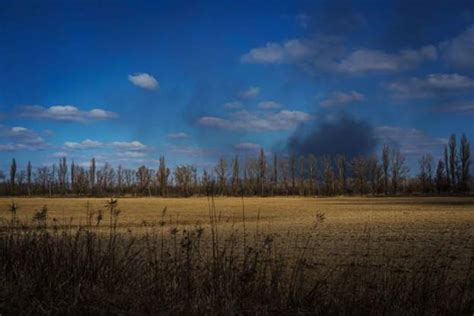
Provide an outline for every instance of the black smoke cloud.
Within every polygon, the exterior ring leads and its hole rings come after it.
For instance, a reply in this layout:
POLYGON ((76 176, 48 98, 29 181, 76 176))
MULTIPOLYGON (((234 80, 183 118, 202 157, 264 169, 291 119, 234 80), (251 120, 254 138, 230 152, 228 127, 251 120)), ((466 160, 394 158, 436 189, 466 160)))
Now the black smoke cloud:
POLYGON ((338 154, 344 154, 348 159, 360 155, 367 155, 373 153, 377 145, 377 141, 374 134, 374 129, 368 121, 358 119, 351 115, 346 113, 341 113, 331 116, 327 116, 320 120, 316 121, 311 124, 303 124, 291 135, 287 142, 287 149, 289 153, 299 155, 306 155, 313 154, 318 156, 325 155, 334 156, 338 154))

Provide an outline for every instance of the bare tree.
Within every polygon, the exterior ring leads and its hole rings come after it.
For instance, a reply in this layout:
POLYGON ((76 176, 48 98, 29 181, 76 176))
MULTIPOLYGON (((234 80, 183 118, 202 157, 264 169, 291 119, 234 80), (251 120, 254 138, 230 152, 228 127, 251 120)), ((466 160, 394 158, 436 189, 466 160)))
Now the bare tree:
POLYGON ((421 191, 425 193, 429 193, 431 191, 432 187, 432 168, 433 160, 432 156, 428 154, 429 155, 424 155, 420 158, 419 163, 420 169, 420 173, 418 177, 420 182, 421 190, 421 191))
POLYGON ((279 174, 281 174, 281 181, 283 185, 283 191, 285 195, 289 195, 289 185, 290 173, 289 162, 288 158, 284 157, 284 158, 279 159, 278 164, 279 174))
POLYGON ((226 193, 226 189, 227 171, 227 164, 224 158, 222 157, 221 157, 216 167, 215 166, 215 170, 217 177, 219 189, 219 193, 223 195, 224 194, 226 193))
POLYGON ((166 157, 162 156, 159 159, 159 165, 158 174, 157 172, 159 187, 161 196, 166 196, 167 192, 169 175, 170 175, 170 171, 166 166, 165 158, 166 157))
POLYGON ((92 158, 91 161, 89 171, 89 177, 90 177, 89 181, 91 192, 94 193, 96 176, 96 163, 95 158, 92 158))
POLYGON ((123 194, 123 183, 124 173, 123 169, 121 165, 119 165, 117 169, 117 184, 118 194, 121 195, 123 194))
POLYGON ((324 191, 325 195, 333 195, 334 193, 334 175, 333 171, 331 158, 328 156, 323 156, 321 160, 322 172, 323 176, 322 177, 324 180, 324 191))
POLYGON ((293 154, 291 154, 289 160, 289 168, 291 180, 291 194, 294 194, 295 192, 296 171, 296 156, 293 154))
POLYGON ((306 160, 303 154, 299 158, 299 194, 302 195, 306 195, 305 185, 306 171, 306 160))
POLYGON ((444 150, 444 161, 445 175, 447 187, 448 191, 449 190, 451 186, 450 179, 449 160, 448 149, 447 145, 445 145, 444 150))
POLYGON ((346 157, 343 155, 337 155, 336 159, 337 173, 337 179, 338 193, 343 194, 347 193, 347 166, 346 157))
POLYGON ((61 157, 63 158, 60 158, 58 166, 59 166, 58 171, 58 181, 60 190, 64 193, 62 194, 66 193, 67 171, 67 164, 66 157, 61 157))
POLYGON ((312 154, 311 153, 308 157, 308 175, 310 195, 314 196, 315 194, 315 188, 317 169, 317 162, 316 157, 312 154))
POLYGON ((455 134, 451 134, 448 144, 449 152, 449 162, 450 178, 450 182, 451 186, 453 189, 457 189, 458 182, 457 181, 458 166, 457 159, 457 149, 456 138, 455 134))
POLYGON ((273 157, 272 172, 272 194, 273 196, 276 190, 277 192, 278 188, 278 174, 279 176, 278 169, 278 157, 277 153, 274 153, 273 157))
POLYGON ((438 162, 436 172, 435 180, 436 186, 438 193, 440 193, 445 192, 448 188, 449 187, 448 182, 448 178, 446 174, 445 167, 443 160, 440 159, 438 162))
POLYGON ((139 191, 140 192, 142 193, 147 192, 148 195, 151 196, 151 173, 149 169, 145 166, 142 166, 138 168, 136 176, 138 181, 139 191))
POLYGON ((362 156, 357 156, 352 159, 352 172, 353 172, 357 190, 360 195, 364 195, 366 193, 367 185, 368 164, 367 163, 366 157, 362 156))
POLYGON ((27 168, 26 168, 27 186, 28 195, 31 195, 31 191, 32 177, 32 166, 30 161, 28 161, 27 168))
POLYGON ((379 193, 382 179, 383 179, 383 174, 381 166, 380 166, 376 155, 371 155, 367 160, 368 175, 368 179, 370 183, 371 190, 374 195, 378 193, 379 193))
POLYGON ((260 195, 263 196, 265 195, 266 175, 267 164, 266 159, 265 153, 262 147, 260 150, 258 162, 259 169, 258 182, 258 183, 260 187, 260 195))
POLYGON ((210 191, 213 189, 213 181, 211 175, 208 173, 206 169, 205 170, 204 168, 201 182, 204 190, 204 194, 208 195, 211 193, 215 193, 210 191))
POLYGON ((184 165, 180 166, 177 166, 175 170, 175 176, 176 184, 183 196, 190 196, 192 192, 191 193, 190 187, 193 180, 193 176, 195 172, 195 168, 193 166, 189 165, 184 165))
POLYGON ((384 145, 382 152, 382 162, 383 174, 384 188, 384 192, 387 196, 388 193, 389 187, 389 178, 390 158, 390 149, 388 145, 384 145))
POLYGON ((76 185, 76 166, 73 159, 71 166, 70 176, 71 180, 71 185, 70 185, 72 193, 74 194, 75 193, 76 185))
POLYGON ((259 194, 260 190, 259 186, 258 188, 259 182, 259 166, 258 161, 256 158, 252 157, 247 157, 245 164, 244 174, 246 191, 250 194, 254 195, 259 194))
POLYGON ((107 193, 110 189, 112 189, 113 184, 115 175, 115 171, 112 166, 108 163, 106 162, 102 168, 97 172, 97 182, 98 188, 101 194, 107 193))
POLYGON ((15 183, 17 170, 17 166, 15 158, 13 158, 10 167, 10 183, 12 187, 12 190, 15 191, 15 183))
POLYGON ((399 150, 395 150, 392 152, 391 165, 392 186, 392 190, 395 195, 399 192, 401 183, 405 178, 407 175, 409 171, 408 167, 405 164, 405 158, 401 153, 399 150))
POLYGON ((470 154, 471 156, 470 148, 470 144, 465 134, 463 134, 461 138, 460 156, 461 166, 461 190, 467 193, 470 189, 470 154))
POLYGON ((231 178, 232 185, 232 189, 233 195, 237 195, 241 186, 240 171, 239 159, 237 155, 233 160, 232 165, 232 180, 231 178))
POLYGON ((74 191, 78 194, 80 195, 85 194, 90 191, 90 186, 89 182, 90 180, 90 176, 89 174, 83 167, 79 166, 75 166, 74 169, 74 175, 75 173, 74 180, 74 191))

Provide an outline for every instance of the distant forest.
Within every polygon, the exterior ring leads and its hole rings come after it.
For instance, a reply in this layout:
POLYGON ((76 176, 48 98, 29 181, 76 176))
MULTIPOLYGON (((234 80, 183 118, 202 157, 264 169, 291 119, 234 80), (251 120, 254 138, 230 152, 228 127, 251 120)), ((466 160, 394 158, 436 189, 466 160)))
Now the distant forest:
POLYGON ((17 165, 16 160, 12 159, 8 176, 0 173, 0 195, 9 196, 185 196, 212 194, 234 196, 255 196, 298 195, 302 196, 365 195, 454 194, 469 194, 472 187, 470 168, 471 153, 469 139, 463 134, 458 143, 454 133, 445 147, 443 158, 436 162, 431 155, 423 155, 419 160, 418 172, 409 172, 404 156, 399 150, 385 145, 379 155, 359 156, 349 159, 342 155, 317 157, 313 155, 303 156, 274 154, 269 158, 262 148, 257 156, 241 159, 237 156, 230 160, 220 159, 213 170, 203 170, 199 175, 194 165, 178 165, 172 170, 166 166, 165 156, 160 157, 157 171, 144 165, 135 170, 121 167, 113 168, 108 162, 98 169, 94 157, 87 168, 73 163, 69 165, 66 158, 61 158, 58 163, 48 167, 33 168, 30 161, 22 170, 17 165))

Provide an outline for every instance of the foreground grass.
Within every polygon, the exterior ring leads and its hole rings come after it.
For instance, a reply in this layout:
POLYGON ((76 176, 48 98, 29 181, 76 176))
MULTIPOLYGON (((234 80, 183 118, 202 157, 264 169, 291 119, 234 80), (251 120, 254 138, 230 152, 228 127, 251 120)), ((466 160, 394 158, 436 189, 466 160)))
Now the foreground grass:
MULTIPOLYGON (((328 211, 313 210, 304 215, 304 222, 294 226, 296 231, 285 231, 263 210, 252 211, 252 201, 242 201, 206 200, 205 209, 199 209, 201 219, 195 223, 183 222, 168 209, 155 210, 154 218, 133 226, 120 210, 126 200, 110 204, 89 206, 89 211, 80 224, 53 219, 51 207, 43 218, 33 211, 21 220, 22 203, 18 203, 16 213, 5 213, 3 226, 0 231, 0 314, 63 314, 68 313, 163 314, 274 314, 407 314, 412 315, 437 314, 470 315, 474 310, 474 263, 472 229, 472 211, 468 203, 405 203, 399 199, 400 213, 381 216, 383 206, 396 208, 398 203, 359 201, 360 218, 344 209, 345 198, 322 204, 328 211), (424 213, 443 213, 441 206, 453 208, 453 219, 446 218, 442 225, 424 213), (238 202, 240 212, 223 214, 219 204, 238 202), (407 225, 415 216, 409 206, 414 204, 423 219, 415 229, 407 225), (337 211, 330 207, 331 202, 341 209, 343 219, 337 219, 337 211), (346 230, 347 234, 335 233, 334 229, 346 230), (400 233, 399 227, 405 227, 406 233, 400 233), (382 227, 390 234, 381 235, 382 227), (124 216, 127 224, 120 225, 124 216), (418 252, 430 255, 421 257, 418 252)), ((293 199, 294 213, 305 212, 304 205, 293 199)))

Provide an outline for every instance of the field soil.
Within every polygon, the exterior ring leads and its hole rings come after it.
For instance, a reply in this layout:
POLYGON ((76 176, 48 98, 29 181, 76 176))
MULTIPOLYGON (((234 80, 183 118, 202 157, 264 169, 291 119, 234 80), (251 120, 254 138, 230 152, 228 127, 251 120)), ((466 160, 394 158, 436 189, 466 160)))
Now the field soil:
MULTIPOLYGON (((368 198, 304 198, 298 197, 242 198, 218 197, 213 200, 203 197, 186 198, 122 198, 118 200, 119 215, 118 231, 133 234, 140 234, 156 229, 163 223, 166 230, 184 230, 199 226, 204 227, 204 236, 208 231, 210 206, 215 205, 219 234, 235 234, 241 243, 243 239, 264 238, 270 235, 281 255, 290 257, 301 250, 308 235, 313 232, 315 241, 312 245, 311 254, 313 264, 329 267, 355 264, 393 270, 408 271, 420 261, 446 259, 452 276, 464 275, 471 263, 474 255, 474 198, 452 197, 368 198), (324 220, 312 229, 317 217, 322 215, 324 220)), ((35 212, 46 204, 48 211, 48 225, 79 226, 91 226, 106 230, 108 214, 105 208, 107 198, 0 198, 0 218, 10 219, 9 206, 13 201, 18 205, 17 216, 21 221, 30 222, 35 212), (97 226, 96 216, 103 212, 104 220, 97 226)))

